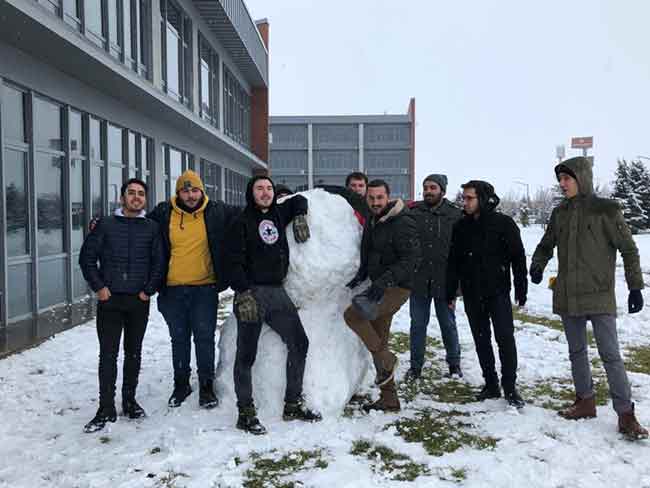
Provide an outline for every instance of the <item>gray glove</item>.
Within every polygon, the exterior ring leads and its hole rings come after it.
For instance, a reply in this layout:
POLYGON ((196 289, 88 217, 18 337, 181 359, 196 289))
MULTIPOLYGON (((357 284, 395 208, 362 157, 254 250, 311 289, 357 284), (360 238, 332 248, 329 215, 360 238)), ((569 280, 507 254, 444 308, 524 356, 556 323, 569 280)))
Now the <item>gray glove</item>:
POLYGON ((310 237, 310 232, 308 224, 305 215, 299 215, 293 218, 293 229, 295 241, 298 243, 303 243, 307 241, 310 237))
POLYGON ((257 302, 250 289, 238 294, 235 299, 235 304, 237 308, 238 316, 239 320, 243 322, 258 322, 259 318, 257 302))

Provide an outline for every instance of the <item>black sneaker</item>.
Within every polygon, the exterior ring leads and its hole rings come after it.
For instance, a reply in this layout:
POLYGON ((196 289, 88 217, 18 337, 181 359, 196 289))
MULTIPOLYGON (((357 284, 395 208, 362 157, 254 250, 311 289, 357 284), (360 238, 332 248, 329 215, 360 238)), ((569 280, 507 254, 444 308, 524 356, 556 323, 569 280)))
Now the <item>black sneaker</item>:
POLYGON ((134 398, 123 400, 122 404, 123 410, 123 414, 130 419, 137 419, 142 418, 146 416, 144 409, 140 406, 134 398))
POLYGON ((211 409, 217 407, 219 403, 214 391, 212 379, 207 381, 201 382, 199 393, 199 406, 206 409, 211 409))
POLYGON ((100 406, 94 418, 89 422, 85 425, 83 429, 85 433, 91 433, 96 432, 102 430, 105 426, 107 422, 115 422, 117 418, 116 410, 114 405, 110 406, 100 406))
POLYGON ((476 401, 483 401, 487 399, 497 399, 501 397, 501 388, 497 385, 486 384, 476 396, 476 401))
POLYGON ((462 378, 463 374, 460 365, 450 365, 449 368, 449 372, 448 377, 452 378, 453 377, 457 377, 462 378))
POLYGON ((515 389, 510 392, 505 392, 504 396, 510 406, 520 409, 525 406, 525 402, 516 389, 515 389))
POLYGON ((175 408, 181 406, 185 399, 192 393, 192 389, 188 381, 175 381, 174 388, 173 392, 168 401, 168 407, 175 408))
POLYGON ((283 420, 287 421, 298 420, 310 422, 317 422, 322 420, 322 417, 320 413, 307 408, 302 400, 295 402, 286 402, 284 407, 283 416, 283 420))
POLYGON ((404 377, 404 381, 408 382, 412 382, 418 380, 421 376, 421 370, 412 368, 410 368, 407 372, 404 377))
POLYGON ((254 407, 244 407, 239 409, 239 414, 236 426, 236 428, 254 435, 263 435, 267 433, 266 429, 260 422, 256 415, 256 411, 254 407))

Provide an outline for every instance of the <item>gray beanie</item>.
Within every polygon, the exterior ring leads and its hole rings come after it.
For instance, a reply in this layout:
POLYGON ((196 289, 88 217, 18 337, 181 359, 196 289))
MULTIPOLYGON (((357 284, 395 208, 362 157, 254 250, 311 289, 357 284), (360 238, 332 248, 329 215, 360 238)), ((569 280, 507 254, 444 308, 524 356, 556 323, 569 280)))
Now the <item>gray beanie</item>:
POLYGON ((447 176, 442 174, 430 174, 424 179, 423 184, 427 181, 432 181, 436 183, 440 186, 441 190, 446 193, 446 190, 448 182, 447 176))

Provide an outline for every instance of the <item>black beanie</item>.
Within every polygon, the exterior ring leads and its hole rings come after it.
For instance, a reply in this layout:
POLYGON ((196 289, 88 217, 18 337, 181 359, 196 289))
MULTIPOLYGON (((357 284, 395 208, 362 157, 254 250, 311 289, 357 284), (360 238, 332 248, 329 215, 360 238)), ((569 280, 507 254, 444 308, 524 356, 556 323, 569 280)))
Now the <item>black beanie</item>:
POLYGON ((448 182, 447 176, 442 174, 430 174, 424 179, 423 184, 427 181, 432 181, 438 184, 443 192, 446 193, 446 190, 448 182))

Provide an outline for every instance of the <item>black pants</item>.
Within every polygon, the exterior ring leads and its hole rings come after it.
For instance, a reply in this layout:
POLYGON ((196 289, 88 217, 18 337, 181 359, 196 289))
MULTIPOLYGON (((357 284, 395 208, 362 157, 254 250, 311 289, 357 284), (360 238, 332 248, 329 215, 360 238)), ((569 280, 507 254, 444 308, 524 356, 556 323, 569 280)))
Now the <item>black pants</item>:
POLYGON ((517 364, 517 353, 515 340, 512 307, 509 293, 504 293, 488 298, 464 297, 465 310, 468 317, 479 361, 486 383, 491 384, 498 384, 498 378, 495 367, 495 359, 492 347, 490 320, 493 327, 501 364, 501 383, 504 391, 509 392, 515 389, 517 364))
POLYGON ((122 331, 124 328, 124 353, 122 399, 134 397, 140 371, 142 342, 146 331, 149 313, 149 302, 144 302, 136 295, 117 295, 113 294, 107 302, 98 302, 97 309, 97 330, 100 348, 99 357, 99 384, 100 406, 113 405, 115 395, 117 372, 117 361, 122 331))
MULTIPOLYGON (((296 402, 302 394, 302 385, 309 342, 295 306, 282 287, 258 286, 253 289, 253 294, 256 299, 260 318, 259 322, 242 322, 238 317, 238 330, 236 358, 234 368, 234 383, 239 407, 253 406, 252 385, 252 367, 255 361, 259 337, 264 322, 278 334, 286 345, 288 350, 286 366, 286 383, 285 402, 296 402)), ((239 312, 235 309, 237 317, 239 312)))

